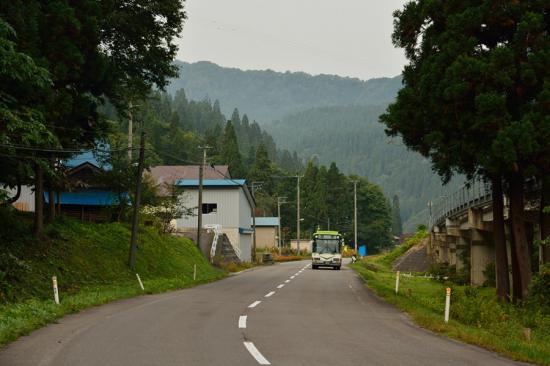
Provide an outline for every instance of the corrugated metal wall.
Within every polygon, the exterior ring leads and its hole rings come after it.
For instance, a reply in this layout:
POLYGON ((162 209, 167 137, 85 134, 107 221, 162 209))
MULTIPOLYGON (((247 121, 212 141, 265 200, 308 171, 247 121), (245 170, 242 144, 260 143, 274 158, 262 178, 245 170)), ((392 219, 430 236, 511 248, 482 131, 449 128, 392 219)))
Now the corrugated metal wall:
MULTIPOLYGON (((19 199, 12 205, 21 211, 25 211, 34 212, 35 210, 35 205, 34 192, 30 186, 21 186, 21 194, 19 199)), ((7 191, 10 196, 14 196, 16 193, 16 189, 2 188, 7 191)))
MULTIPOLYGON (((239 197, 242 193, 240 189, 231 188, 227 189, 213 189, 209 188, 203 190, 203 203, 217 203, 217 213, 206 214, 202 215, 203 225, 214 224, 219 224, 225 227, 229 227, 238 228, 240 223, 239 220, 239 197)), ((182 202, 187 207, 197 207, 198 201, 198 189, 188 189, 182 196, 182 202)), ((197 227, 197 216, 183 218, 178 220, 178 228, 197 227)), ((195 214, 198 212, 195 209, 195 214)))

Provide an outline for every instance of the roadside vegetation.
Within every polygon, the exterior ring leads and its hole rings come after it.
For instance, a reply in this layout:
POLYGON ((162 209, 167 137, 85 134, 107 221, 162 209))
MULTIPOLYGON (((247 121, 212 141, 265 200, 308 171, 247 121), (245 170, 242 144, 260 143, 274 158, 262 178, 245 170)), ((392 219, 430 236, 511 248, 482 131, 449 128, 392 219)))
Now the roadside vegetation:
POLYGON ((395 294, 395 274, 391 269, 392 263, 409 249, 427 237, 427 231, 421 231, 388 254, 366 257, 350 266, 357 271, 375 293, 409 314, 416 323, 428 329, 465 342, 478 345, 514 359, 546 365, 550 365, 550 267, 543 267, 533 281, 530 298, 519 304, 515 305, 498 300, 494 287, 477 287, 458 285, 443 278, 431 278, 426 273, 401 274, 399 292, 395 294), (444 323, 445 288, 452 288, 450 320, 448 324, 444 323))
POLYGON ((161 233, 156 226, 140 226, 136 270, 144 284, 145 292, 139 285, 135 273, 128 269, 127 260, 130 231, 129 226, 120 223, 92 224, 62 217, 45 227, 44 235, 37 239, 30 233, 32 217, 1 209, 0 241, 4 247, 0 255, 0 346, 4 345, 18 337, 68 314, 92 306, 119 299, 183 288, 223 278, 227 272, 211 266, 190 240, 161 233), (57 276, 59 288, 60 306, 53 302, 52 275, 57 276), (196 281, 192 278, 196 264, 196 281))

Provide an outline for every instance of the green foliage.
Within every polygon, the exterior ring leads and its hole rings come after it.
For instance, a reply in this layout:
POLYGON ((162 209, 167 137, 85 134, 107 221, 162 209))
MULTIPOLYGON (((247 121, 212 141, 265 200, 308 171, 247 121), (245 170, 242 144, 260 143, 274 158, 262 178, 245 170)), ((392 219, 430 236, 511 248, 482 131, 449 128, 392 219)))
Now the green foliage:
POLYGON ((531 285, 530 291, 531 301, 540 306, 546 311, 550 314, 550 264, 546 264, 541 266, 538 273, 534 275, 531 285))

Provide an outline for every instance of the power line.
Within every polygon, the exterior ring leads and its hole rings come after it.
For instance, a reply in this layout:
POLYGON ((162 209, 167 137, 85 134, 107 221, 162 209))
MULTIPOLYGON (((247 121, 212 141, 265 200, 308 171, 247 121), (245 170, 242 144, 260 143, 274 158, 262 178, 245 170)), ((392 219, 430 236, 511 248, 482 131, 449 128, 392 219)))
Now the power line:
MULTIPOLYGON (((116 149, 111 149, 87 148, 47 148, 28 146, 24 145, 8 144, 0 144, 0 147, 11 148, 17 150, 22 150, 42 152, 63 153, 74 153, 97 152, 103 153, 122 152, 126 152, 128 148, 116 149)), ((139 150, 139 148, 135 148, 135 150, 139 150)))

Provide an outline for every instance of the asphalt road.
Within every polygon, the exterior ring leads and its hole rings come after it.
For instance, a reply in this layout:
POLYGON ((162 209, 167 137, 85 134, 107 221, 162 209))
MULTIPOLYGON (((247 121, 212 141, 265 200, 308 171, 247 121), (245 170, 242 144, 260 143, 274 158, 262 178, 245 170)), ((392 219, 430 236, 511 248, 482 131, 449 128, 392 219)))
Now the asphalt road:
POLYGON ((374 296, 351 269, 344 268, 340 271, 311 269, 307 260, 259 268, 213 283, 166 294, 146 296, 112 303, 63 318, 58 322, 19 339, 0 352, 0 365, 64 366, 215 365, 228 365, 251 366, 261 364, 284 365, 410 365, 520 365, 482 349, 443 338, 417 327, 403 314, 374 296))

